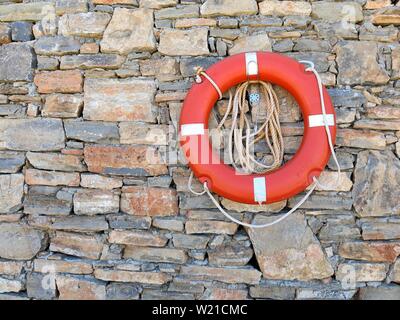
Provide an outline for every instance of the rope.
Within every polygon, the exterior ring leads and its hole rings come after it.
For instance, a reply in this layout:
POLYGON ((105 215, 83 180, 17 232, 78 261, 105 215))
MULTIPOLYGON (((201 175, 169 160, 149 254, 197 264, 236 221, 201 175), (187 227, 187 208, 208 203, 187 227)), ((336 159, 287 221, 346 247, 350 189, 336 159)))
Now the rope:
MULTIPOLYGON (((266 120, 259 130, 252 134, 248 134, 249 126, 247 118, 243 116, 244 112, 243 108, 245 101, 243 97, 244 96, 250 81, 241 85, 237 88, 233 102, 233 118, 237 115, 239 110, 241 113, 239 131, 243 129, 243 125, 246 124, 246 144, 245 150, 248 151, 247 146, 250 146, 249 137, 254 137, 263 130, 266 130, 259 139, 265 136, 268 144, 274 157, 274 163, 269 167, 256 161, 253 157, 249 156, 249 153, 239 154, 239 160, 242 166, 248 170, 252 167, 248 166, 252 162, 263 167, 268 167, 266 171, 273 170, 272 166, 276 164, 277 151, 281 154, 283 160, 283 144, 279 144, 280 131, 279 118, 275 118, 276 111, 279 117, 279 105, 275 96, 273 90, 267 89, 269 84, 264 82, 258 81, 267 92, 269 97, 267 107, 273 114, 268 115, 266 120), (282 146, 279 150, 276 145, 271 144, 267 137, 270 133, 273 142, 278 141, 277 145, 282 146), (274 126, 272 130, 269 127, 270 123, 274 126)), ((211 193, 206 182, 203 185, 204 191, 199 193, 193 191, 191 187, 193 176, 192 171, 188 183, 189 190, 195 194, 200 195, 207 193, 209 197, 217 208, 230 220, 240 225, 251 228, 265 228, 277 224, 291 215, 306 201, 316 188, 317 186, 326 190, 327 187, 320 183, 316 177, 313 177, 313 182, 309 190, 299 202, 290 210, 282 216, 271 222, 263 224, 250 224, 238 220, 225 211, 216 199, 211 193)), ((310 61, 299 61, 310 66, 305 69, 306 72, 313 72, 317 81, 325 129, 331 154, 337 167, 337 179, 336 183, 339 184, 341 169, 335 152, 329 127, 326 115, 326 111, 323 93, 323 88, 321 79, 312 62, 310 61)), ((232 158, 232 137, 243 153, 242 131, 238 140, 239 135, 230 133, 229 150, 232 158)), ((218 127, 219 129, 227 118, 231 108, 232 97, 231 92, 228 107, 226 112, 218 127)), ((233 119, 231 133, 236 126, 237 119, 233 119)), ((216 89, 220 90, 214 81, 210 81, 216 89)), ((202 75, 206 74, 203 70, 202 75)), ((235 161, 232 161, 233 166, 235 161)))

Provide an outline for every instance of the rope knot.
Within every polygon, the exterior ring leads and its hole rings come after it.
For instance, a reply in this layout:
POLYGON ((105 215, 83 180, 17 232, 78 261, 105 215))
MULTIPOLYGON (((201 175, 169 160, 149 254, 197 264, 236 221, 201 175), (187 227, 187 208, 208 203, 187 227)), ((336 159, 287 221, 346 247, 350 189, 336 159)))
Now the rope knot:
POLYGON ((203 68, 200 66, 196 66, 193 68, 196 73, 195 81, 196 83, 200 83, 202 82, 201 75, 204 74, 204 68, 203 68))

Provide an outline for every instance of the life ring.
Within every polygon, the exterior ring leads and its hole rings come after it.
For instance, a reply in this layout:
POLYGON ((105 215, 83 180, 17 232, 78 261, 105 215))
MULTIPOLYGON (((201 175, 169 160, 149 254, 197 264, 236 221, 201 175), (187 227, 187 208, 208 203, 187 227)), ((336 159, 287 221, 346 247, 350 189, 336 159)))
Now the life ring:
POLYGON ((333 144, 336 137, 336 117, 333 105, 326 89, 322 89, 326 112, 324 116, 321 112, 321 103, 318 84, 312 72, 306 71, 305 66, 295 60, 280 54, 267 52, 254 52, 234 55, 216 63, 206 70, 206 74, 213 80, 222 93, 232 87, 247 80, 260 80, 276 84, 287 90, 296 100, 301 110, 304 123, 304 133, 300 147, 294 156, 280 168, 266 174, 254 174, 244 175, 237 174, 233 168, 223 163, 219 156, 213 150, 208 133, 208 122, 211 110, 220 97, 214 85, 206 79, 198 83, 193 84, 184 101, 181 113, 179 127, 180 144, 194 174, 202 184, 206 183, 209 190, 214 192, 221 196, 234 201, 248 204, 271 203, 290 198, 306 189, 324 169, 330 157, 330 148, 326 137, 325 126, 328 125, 333 144))

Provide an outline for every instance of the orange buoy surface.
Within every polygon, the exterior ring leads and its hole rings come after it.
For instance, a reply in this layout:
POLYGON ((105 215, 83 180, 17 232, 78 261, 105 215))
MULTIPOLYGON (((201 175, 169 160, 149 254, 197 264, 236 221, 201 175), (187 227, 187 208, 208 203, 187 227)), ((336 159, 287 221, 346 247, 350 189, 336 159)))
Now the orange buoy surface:
MULTIPOLYGON (((263 52, 236 54, 218 62, 206 70, 207 75, 212 79, 222 92, 240 83, 250 80, 259 80, 273 83, 287 90, 296 100, 301 110, 304 123, 304 134, 300 147, 294 156, 280 168, 266 174, 239 174, 231 166, 224 164, 221 158, 213 149, 209 140, 208 127, 208 122, 211 110, 219 98, 219 94, 211 82, 202 77, 202 82, 193 84, 184 102, 181 113, 179 126, 180 144, 192 170, 201 183, 207 183, 208 189, 221 196, 237 202, 252 204, 277 202, 291 197, 305 190, 313 181, 313 177, 318 177, 325 167, 330 157, 331 153, 326 135, 324 117, 321 110, 321 104, 318 85, 313 73, 305 70, 305 66, 297 61, 277 53, 263 52)), ((326 109, 326 120, 334 143, 336 135, 336 117, 332 103, 327 90, 323 87, 323 97, 326 109)))

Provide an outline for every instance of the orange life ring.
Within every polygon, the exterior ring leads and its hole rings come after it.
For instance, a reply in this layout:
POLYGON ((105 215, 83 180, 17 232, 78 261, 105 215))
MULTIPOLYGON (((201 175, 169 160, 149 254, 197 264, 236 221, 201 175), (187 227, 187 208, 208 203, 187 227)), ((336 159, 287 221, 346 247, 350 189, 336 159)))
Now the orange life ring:
MULTIPOLYGON (((326 135, 324 118, 321 112, 321 104, 318 85, 313 73, 306 70, 304 65, 290 58, 276 53, 264 52, 256 52, 233 55, 216 63, 206 70, 207 74, 223 92, 234 86, 247 80, 262 80, 278 85, 287 90, 296 100, 301 109, 304 123, 304 132, 302 141, 298 151, 289 161, 279 168, 266 174, 256 174, 244 175, 237 174, 233 168, 223 163, 219 156, 215 153, 209 140, 208 129, 209 114, 220 95, 210 81, 204 78, 202 82, 193 84, 184 102, 180 117, 179 132, 181 146, 192 170, 201 183, 207 183, 207 188, 221 196, 237 202, 252 204, 277 202, 291 197, 306 189, 313 181, 313 177, 318 177, 325 167, 331 154, 326 135)), ((336 114, 327 90, 323 87, 323 96, 326 109, 326 119, 334 144, 336 135, 336 114)))

